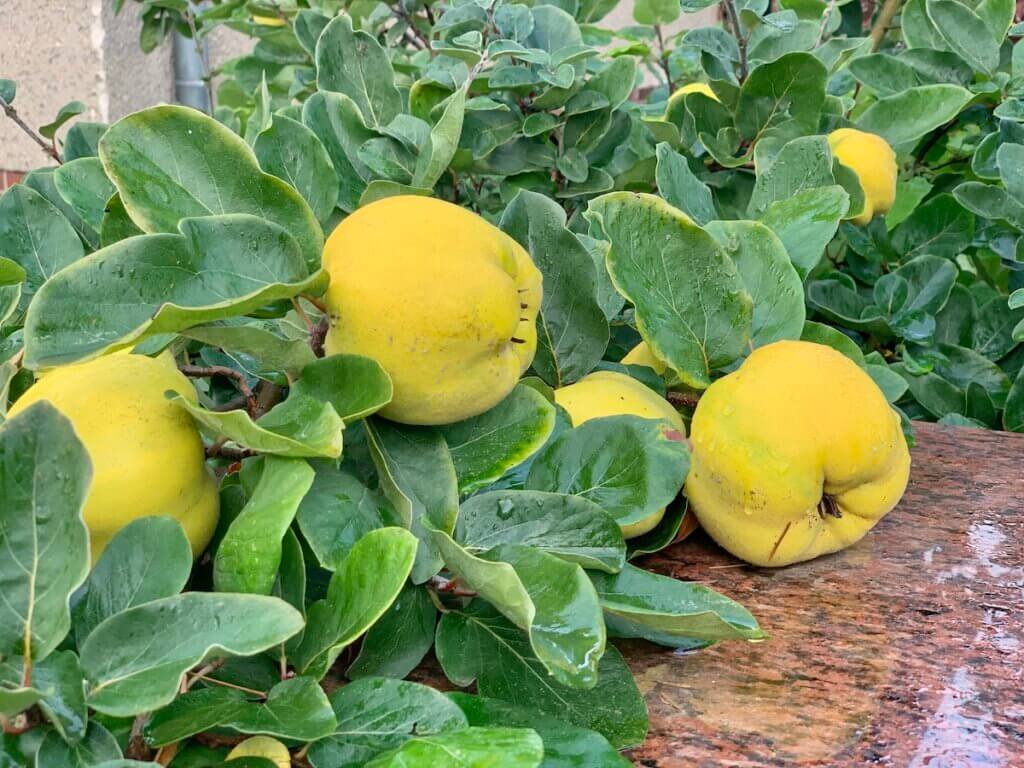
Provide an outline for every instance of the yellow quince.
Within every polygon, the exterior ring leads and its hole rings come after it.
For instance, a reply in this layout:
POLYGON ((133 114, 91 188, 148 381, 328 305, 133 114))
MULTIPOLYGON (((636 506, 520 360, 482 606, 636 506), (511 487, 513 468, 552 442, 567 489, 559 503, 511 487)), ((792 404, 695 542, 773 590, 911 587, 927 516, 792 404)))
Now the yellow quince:
MULTIPOLYGON (((567 411, 574 427, 591 419, 619 415, 633 415, 649 419, 661 419, 671 424, 678 432, 678 440, 685 440, 685 426, 681 417, 671 404, 648 387, 630 376, 614 371, 598 371, 590 374, 573 384, 556 389, 554 393, 556 403, 567 411)), ((648 532, 660 523, 665 511, 663 507, 646 518, 621 527, 624 538, 632 538, 648 532)))
POLYGON ((802 341, 781 341, 756 349, 738 369, 713 383, 699 401, 691 425, 693 448, 685 492, 702 527, 724 548, 741 559, 760 566, 785 566, 846 548, 860 539, 899 502, 908 482, 910 457, 898 417, 872 379, 855 363, 830 347, 802 341))
POLYGON ((465 419, 490 409, 506 397, 533 360, 537 341, 535 323, 542 296, 541 275, 526 252, 517 242, 475 213, 441 200, 414 195, 384 198, 356 211, 337 226, 325 245, 323 265, 332 278, 326 295, 330 323, 325 345, 328 354, 351 353, 375 358, 393 379, 394 398, 381 412, 386 418, 409 424, 445 424, 465 419))
POLYGON ((195 390, 169 357, 151 358, 139 355, 113 354, 92 361, 52 369, 15 402, 9 412, 13 416, 37 402, 47 400, 69 420, 90 456, 93 472, 92 483, 84 508, 84 519, 90 533, 91 554, 94 563, 115 533, 134 519, 149 516, 171 516, 181 523, 197 557, 205 548, 217 527, 219 499, 216 481, 206 466, 202 440, 189 414, 166 398, 164 393, 171 390, 195 402, 195 390))
POLYGON ((240 758, 249 757, 260 757, 270 760, 279 768, 291 768, 292 764, 290 754, 286 746, 276 739, 265 736, 254 736, 241 742, 230 751, 226 758, 227 762, 240 758))
POLYGON ((890 210, 895 199, 898 168, 894 151, 888 143, 880 136, 850 128, 840 128, 827 135, 834 156, 840 163, 854 172, 858 178, 865 197, 864 205, 860 212, 851 219, 856 225, 865 225, 877 214, 884 214, 890 210))
POLYGON ((634 347, 621 359, 621 363, 625 365, 642 365, 650 368, 660 375, 664 375, 668 369, 667 365, 661 360, 654 355, 649 345, 642 341, 634 347))

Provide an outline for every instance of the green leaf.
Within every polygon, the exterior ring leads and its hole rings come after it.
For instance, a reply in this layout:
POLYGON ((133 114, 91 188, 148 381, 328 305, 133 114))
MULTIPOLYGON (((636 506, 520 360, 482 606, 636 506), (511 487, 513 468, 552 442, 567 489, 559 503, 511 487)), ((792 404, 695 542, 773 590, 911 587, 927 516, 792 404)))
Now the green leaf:
POLYGON ((555 407, 540 393, 527 385, 518 385, 503 401, 490 410, 478 416, 440 428, 451 453, 459 483, 459 493, 465 497, 498 480, 510 469, 520 464, 542 447, 553 431, 555 422, 555 407))
POLYGON ((309 741, 322 738, 332 732, 336 724, 336 718, 326 695, 317 682, 310 677, 294 677, 274 685, 264 701, 252 702, 239 690, 215 686, 188 692, 153 714, 143 732, 148 745, 155 748, 186 739, 191 736, 215 728, 226 728, 245 734, 261 734, 280 738, 309 741))
POLYGON ((85 585, 85 594, 76 607, 73 616, 75 634, 79 647, 95 628, 107 618, 137 605, 178 594, 185 586, 191 573, 193 561, 191 546, 180 523, 171 517, 147 517, 132 521, 118 531, 102 552, 85 585))
POLYGON ((927 15, 940 35, 950 48, 976 69, 991 75, 999 64, 999 49, 1001 41, 996 39, 987 25, 971 8, 957 0, 926 0, 925 5, 927 15))
POLYGON ((587 249, 565 225, 565 213, 556 202, 538 193, 522 190, 508 206, 501 219, 501 228, 519 242, 530 254, 543 276, 544 286, 541 308, 537 318, 538 348, 532 367, 549 385, 556 387, 571 383, 590 372, 603 356, 609 340, 608 322, 597 299, 597 276, 593 261, 587 249))
POLYGON ((323 223, 327 222, 333 211, 339 193, 339 179, 326 149, 314 133, 302 123, 276 113, 269 128, 259 133, 253 145, 253 150, 261 168, 268 173, 286 182, 301 194, 318 220, 323 223))
POLYGON ((257 654, 282 643, 302 628, 302 615, 282 600, 266 596, 191 592, 133 607, 106 620, 92 632, 81 647, 81 666, 91 683, 88 702, 94 710, 117 717, 129 717, 164 706, 176 697, 180 682, 186 671, 212 655, 245 656, 257 654))
POLYGON ((84 738, 74 743, 65 742, 57 731, 50 731, 42 738, 35 756, 35 766, 60 766, 60 768, 92 768, 122 758, 121 750, 115 737, 98 722, 92 721, 89 725, 84 738))
POLYGON ((808 189, 831 186, 835 181, 832 171, 832 154, 825 136, 803 136, 786 143, 767 163, 758 157, 757 177, 748 207, 752 215, 761 215, 773 202, 791 199, 795 195, 808 189))
POLYGON ((1003 425, 1006 430, 1014 432, 1024 432, 1024 373, 1019 372, 1012 385, 1006 399, 1003 415, 1003 425))
POLYGON ((47 282, 31 304, 26 321, 26 366, 44 368, 88 358, 133 345, 146 338, 227 317, 249 313, 273 301, 311 290, 323 279, 323 272, 309 277, 295 241, 278 226, 250 215, 237 214, 182 220, 181 235, 162 234, 127 239, 89 255, 47 282))
POLYGON ((865 365, 864 354, 853 340, 848 336, 835 328, 819 323, 808 321, 801 336, 802 340, 808 341, 832 347, 861 366, 865 365))
POLYGON ((333 462, 316 462, 314 483, 302 500, 297 513, 299 526, 305 539, 321 566, 329 570, 336 570, 355 544, 369 531, 390 526, 402 526, 402 520, 386 497, 377 490, 372 490, 362 481, 344 469, 338 469, 333 462))
POLYGON ((104 248, 129 237, 144 234, 130 218, 121 200, 120 195, 116 194, 110 198, 106 205, 100 231, 100 243, 104 248))
MULTIPOLYGON (((313 744, 309 751, 309 761, 314 768, 360 768, 379 755, 400 746, 412 738, 463 730, 467 727, 467 721, 459 707, 433 688, 412 682, 379 678, 366 678, 337 689, 329 697, 338 721, 333 733, 313 744)), ((452 764, 446 759, 444 765, 452 764)))
POLYGON ((371 358, 349 354, 337 354, 312 361, 303 368, 299 377, 291 386, 290 396, 301 395, 317 399, 330 404, 341 418, 348 424, 371 415, 389 403, 393 394, 392 381, 381 365, 371 358))
POLYGON ((473 696, 459 692, 447 693, 448 698, 457 704, 467 716, 470 725, 476 727, 487 727, 497 725, 533 729, 541 736, 544 747, 544 759, 539 768, 627 768, 632 764, 619 754, 613 746, 600 733, 565 723, 546 713, 513 705, 500 700, 473 696))
POLYGON ((232 520, 217 549, 214 562, 213 579, 216 592, 271 594, 282 558, 282 539, 292 523, 299 505, 312 484, 314 477, 313 469, 303 460, 267 456, 263 458, 258 482, 241 512, 232 520))
POLYGON ((819 262, 828 244, 834 236, 841 220, 846 215, 849 204, 849 194, 840 186, 836 185, 802 191, 791 198, 773 202, 761 218, 761 222, 778 235, 799 275, 804 278, 819 262))
POLYGON ((637 328, 656 356, 666 362, 688 386, 706 389, 713 371, 738 359, 746 348, 751 329, 752 302, 733 263, 708 233, 656 196, 616 191, 591 201, 586 217, 612 242, 607 268, 618 290, 635 305, 637 328))
POLYGON ((283 338, 267 329, 252 325, 211 325, 182 330, 179 335, 212 346, 219 347, 226 352, 242 354, 255 359, 256 363, 254 373, 261 376, 267 376, 275 372, 285 372, 292 380, 296 379, 306 366, 317 360, 306 340, 283 338))
POLYGON ((81 241, 72 226, 59 210, 37 192, 22 184, 14 184, 0 198, 0 256, 17 264, 25 272, 21 306, 25 307, 42 284, 58 271, 82 258, 84 251, 81 241))
POLYGON ((1011 386, 1010 381, 1004 372, 991 361, 971 349, 955 345, 941 344, 939 350, 945 359, 936 361, 934 371, 963 390, 967 390, 972 383, 980 384, 991 398, 997 408, 1003 408, 1011 386))
POLYGON ((16 286, 25 280, 26 276, 26 271, 15 261, 0 256, 0 287, 5 287, 16 286))
POLYGON ((16 95, 17 88, 16 81, 4 78, 0 80, 0 98, 9 105, 13 103, 16 95))
POLYGON ((991 360, 998 361, 1014 349, 1018 343, 1013 337, 1013 329, 1024 320, 1024 311, 1011 309, 1006 298, 1000 296, 992 299, 984 304, 980 309, 974 326, 971 346, 977 352, 991 360))
POLYGON ((1013 143, 1005 143, 998 147, 996 155, 1000 176, 1009 194, 1019 203, 1024 204, 1024 145, 1013 143))
POLYGON ((358 148, 376 134, 367 127, 356 103, 346 95, 325 91, 318 91, 309 98, 303 106, 303 121, 318 137, 328 152, 339 181, 337 205, 346 212, 352 212, 358 207, 361 196, 366 188, 366 180, 371 173, 358 158, 358 148))
POLYGON ((431 768, 442 765, 458 768, 487 768, 499 764, 504 768, 535 768, 540 765, 544 752, 543 744, 536 732, 526 729, 496 728, 467 728, 462 730, 435 736, 417 737, 406 742, 392 752, 381 756, 365 764, 367 768, 431 768))
POLYGON ((600 733, 619 749, 644 742, 647 733, 648 721, 646 705, 633 677, 618 651, 612 646, 608 647, 599 664, 597 685, 589 690, 562 686, 550 676, 531 650, 526 636, 492 607, 476 599, 464 610, 450 612, 444 615, 438 628, 436 653, 446 675, 458 685, 469 685, 475 678, 480 695, 505 701, 600 733))
POLYGON ((192 416, 201 432, 212 439, 226 438, 229 443, 261 453, 288 458, 313 458, 317 457, 336 458, 341 455, 343 422, 330 404, 307 396, 292 394, 288 399, 254 422, 245 410, 213 411, 201 407, 179 396, 172 399, 192 416))
POLYGON ((63 198, 75 211, 87 225, 97 232, 100 232, 107 202, 117 192, 114 186, 108 179, 98 158, 90 157, 66 162, 55 170, 53 176, 56 187, 63 198))
POLYGON ((463 126, 466 102, 467 85, 458 89, 447 101, 441 116, 431 129, 427 143, 420 152, 412 178, 412 186, 431 189, 448 168, 458 148, 463 126))
POLYGON ((738 603, 702 585, 680 581, 627 565, 615 575, 594 573, 590 575, 598 593, 610 632, 621 637, 640 637, 659 642, 681 639, 708 643, 723 640, 760 640, 766 638, 753 616, 738 603))
POLYGON ((78 115, 86 111, 86 106, 83 102, 75 100, 67 103, 60 107, 54 120, 44 125, 40 126, 39 131, 40 135, 51 140, 55 137, 57 132, 64 124, 78 115))
POLYGON ((765 225, 751 221, 716 221, 708 224, 706 228, 733 261, 753 301, 751 342, 756 348, 779 340, 799 338, 805 322, 804 292, 802 282, 781 240, 765 225))
POLYGON ((191 108, 164 105, 147 109, 129 115, 111 126, 100 141, 99 153, 108 176, 118 189, 123 204, 135 223, 148 233, 175 233, 182 219, 224 214, 249 214, 277 225, 293 237, 310 272, 318 269, 324 240, 322 231, 313 212, 297 191, 279 178, 261 171, 255 156, 245 141, 215 120, 191 108))
POLYGON ((933 416, 938 419, 942 418, 949 414, 958 414, 962 415, 966 407, 964 392, 941 377, 933 373, 926 373, 922 375, 912 375, 902 362, 891 366, 893 370, 903 376, 914 399, 933 416))
POLYGON ((856 127, 861 130, 879 134, 893 146, 912 142, 953 119, 973 99, 973 93, 959 86, 950 84, 934 84, 914 87, 897 94, 879 99, 864 111, 856 121, 856 127))
POLYGON ((605 649, 605 629, 594 590, 581 567, 541 550, 517 544, 501 544, 476 556, 441 532, 435 532, 435 538, 449 570, 528 634, 531 648, 551 676, 561 684, 582 688, 592 688, 596 683, 598 662, 605 649))
POLYGON ((625 545, 618 525, 614 519, 598 505, 581 496, 535 491, 501 490, 473 496, 462 504, 455 533, 456 540, 470 551, 479 552, 503 544, 522 544, 546 551, 587 568, 613 572, 620 570, 625 562, 625 545))
POLYGON ((65 165, 79 158, 98 156, 98 142, 109 127, 106 123, 79 121, 70 127, 65 135, 63 145, 63 158, 65 165))
POLYGON ((664 507, 675 498, 683 484, 689 467, 689 452, 673 426, 664 421, 621 415, 590 420, 562 434, 549 444, 533 462, 526 483, 527 489, 550 491, 581 496, 595 503, 615 518, 617 523, 622 527, 644 520, 664 507))
POLYGON ((436 621, 438 612, 426 588, 407 585, 389 608, 367 633, 358 656, 345 673, 349 679, 383 676, 399 679, 408 676, 421 662, 433 644, 436 621))
POLYGON ((292 655, 292 661, 300 673, 322 678, 342 651, 357 639, 378 620, 397 597, 411 572, 416 553, 417 542, 414 536, 404 529, 391 527, 369 532, 357 542, 331 578, 326 598, 313 603, 308 607, 306 630, 300 645, 292 655))
POLYGON ((942 257, 955 257, 972 242, 975 228, 975 219, 973 214, 958 203, 952 195, 942 194, 934 197, 918 207, 892 234, 892 245, 907 259, 923 254, 942 257))
POLYGON ((443 436, 436 428, 400 425, 380 419, 365 421, 371 455, 380 476, 381 489, 397 511, 405 527, 410 529, 420 541, 412 576, 413 583, 424 583, 441 569, 442 562, 430 532, 436 529, 449 534, 453 530, 458 512, 458 488, 455 466, 443 436))
POLYGON ((650 25, 657 25, 670 23, 676 20, 680 14, 679 3, 674 0, 636 0, 633 7, 633 17, 639 24, 650 25))
POLYGON ((710 188, 696 177, 690 167, 686 157, 672 150, 669 144, 662 142, 657 145, 656 181, 659 193, 667 202, 682 211, 700 225, 704 225, 718 217, 710 188))
POLYGON ((802 134, 815 131, 826 93, 827 69, 814 55, 804 52, 792 52, 754 68, 741 87, 736 112, 737 119, 736 126, 743 138, 755 141, 769 129, 784 126, 789 123, 802 134))
POLYGON ((21 183, 35 191, 60 211, 85 245, 87 250, 96 248, 100 245, 97 234, 89 225, 85 223, 72 207, 63 198, 57 188, 54 180, 55 168, 44 167, 33 170, 26 174, 21 183))
POLYGON ((4 599, 0 603, 0 657, 18 654, 41 662, 61 643, 70 628, 69 597, 86 579, 89 567, 88 533, 81 514, 90 485, 92 472, 88 455, 69 421, 47 402, 40 402, 0 425, 0 547, 5 554, 0 560, 0 582, 4 599), (51 551, 60 556, 46 556, 51 551))
POLYGON ((342 13, 332 20, 321 33, 316 46, 317 86, 321 91, 337 92, 352 98, 369 127, 380 128, 387 125, 402 112, 402 97, 394 82, 395 76, 387 53, 372 35, 362 30, 354 31, 351 17, 342 13))
POLYGON ((31 677, 31 688, 20 688, 24 674, 22 658, 16 657, 0 662, 0 711, 10 717, 35 703, 64 741, 75 742, 85 737, 88 718, 83 679, 77 656, 72 651, 55 651, 42 661, 33 665, 31 677), (7 701, 13 697, 21 700, 22 704, 10 709, 7 701))

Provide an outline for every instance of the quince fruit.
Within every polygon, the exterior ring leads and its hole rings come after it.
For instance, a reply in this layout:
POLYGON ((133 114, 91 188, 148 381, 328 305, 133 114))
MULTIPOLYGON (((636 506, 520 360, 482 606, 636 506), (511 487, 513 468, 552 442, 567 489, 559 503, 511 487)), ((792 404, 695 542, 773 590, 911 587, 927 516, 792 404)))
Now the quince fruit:
POLYGON ((646 342, 641 341, 622 358, 620 362, 625 365, 642 365, 650 368, 660 375, 664 375, 668 369, 667 365, 661 360, 655 356, 650 347, 646 342))
MULTIPOLYGON (((679 413, 663 398, 639 381, 627 375, 613 371, 597 371, 586 376, 576 383, 556 389, 554 395, 556 403, 567 411, 574 427, 591 419, 619 415, 633 415, 649 419, 661 419, 670 423, 679 433, 679 440, 685 440, 685 425, 679 413)), ((624 538, 633 538, 647 533, 659 524, 666 513, 663 507, 646 518, 621 527, 624 538)))
POLYGON ((827 135, 834 156, 840 163, 854 172, 858 178, 865 196, 864 206, 859 214, 852 218, 853 223, 864 226, 877 214, 884 214, 890 210, 895 199, 897 176, 898 172, 895 153, 889 144, 881 136, 849 128, 840 128, 827 135))
POLYGON ((708 84, 703 82, 693 82, 679 88, 673 92, 669 98, 666 111, 671 113, 673 104, 686 95, 692 93, 701 93, 719 103, 720 100, 708 84))
POLYGON ((330 324, 325 343, 327 354, 350 353, 375 358, 393 379, 394 397, 380 413, 391 420, 409 424, 445 424, 469 418, 492 408, 508 395, 533 360, 537 340, 535 323, 541 300, 541 276, 527 252, 513 239, 471 211, 437 199, 417 196, 398 196, 382 199, 356 211, 338 225, 326 243, 322 264, 332 277, 326 296, 330 324))
POLYGON ((196 557, 205 549, 215 530, 219 512, 219 499, 216 481, 206 466, 202 440, 188 413, 167 399, 164 393, 170 389, 195 402, 196 394, 190 382, 178 371, 170 357, 153 358, 137 355, 112 354, 92 361, 52 369, 15 402, 9 412, 13 416, 38 401, 47 400, 69 420, 90 456, 93 472, 92 483, 84 507, 84 519, 90 533, 91 554, 94 563, 116 532, 135 519, 148 516, 170 516, 181 522, 196 557))
POLYGON ((872 379, 855 363, 830 347, 803 341, 781 341, 756 349, 738 369, 711 384, 699 401, 691 425, 693 448, 685 492, 701 526, 726 550, 745 561, 762 566, 783 566, 837 551, 857 542, 900 500, 908 482, 910 457, 898 417, 872 379))
POLYGON ((286 746, 276 739, 265 736, 255 736, 242 741, 229 752, 226 759, 227 762, 244 757, 260 757, 272 761, 279 768, 291 768, 291 756, 286 746))

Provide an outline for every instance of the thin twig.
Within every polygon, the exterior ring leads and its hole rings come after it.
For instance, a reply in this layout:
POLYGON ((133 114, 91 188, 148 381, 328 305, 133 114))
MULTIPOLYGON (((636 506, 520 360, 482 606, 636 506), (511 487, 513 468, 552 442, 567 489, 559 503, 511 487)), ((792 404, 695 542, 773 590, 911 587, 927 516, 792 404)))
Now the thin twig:
POLYGON ((180 744, 177 741, 160 748, 154 759, 156 763, 162 766, 168 766, 176 755, 180 744))
POLYGON ((293 297, 291 300, 293 307, 297 314, 304 324, 311 334, 315 326, 301 305, 301 304, 297 298, 293 297))
POLYGON ((236 387, 246 399, 247 409, 251 416, 257 412, 257 400, 244 375, 235 369, 225 366, 208 366, 182 365, 178 368, 184 375, 193 378, 204 378, 216 376, 226 377, 232 380, 236 387))
POLYGON ((124 754, 126 758, 135 760, 144 761, 149 759, 151 751, 147 745, 143 736, 143 729, 148 719, 148 714, 142 714, 135 717, 131 727, 129 738, 124 754))
POLYGON ((407 28, 414 37, 409 41, 414 43, 423 50, 430 50, 430 41, 414 23, 414 17, 399 5, 392 8, 393 12, 400 18, 405 21, 407 28))
POLYGON ((25 133, 49 156, 59 164, 63 164, 62 158, 59 152, 53 144, 48 142, 39 134, 30 127, 20 116, 14 107, 0 96, 0 103, 6 116, 10 119, 25 133))
POLYGON ((322 300, 316 297, 311 296, 307 294, 300 294, 299 298, 306 301, 323 314, 328 314, 327 304, 322 300))
POLYGON ((661 26, 660 24, 655 24, 654 27, 659 47, 659 63, 664 73, 666 81, 670 94, 675 90, 674 84, 671 75, 670 68, 661 26))
POLYGON ((186 21, 189 27, 193 41, 196 53, 199 59, 203 73, 202 77, 207 95, 209 114, 212 115, 215 109, 215 101, 210 68, 208 58, 208 52, 204 47, 200 39, 195 21, 194 9, 190 5, 185 14, 186 21))
POLYGON ((819 46, 824 43, 828 21, 837 4, 837 0, 829 0, 828 4, 823 15, 818 34, 818 44, 819 46))
POLYGON ((741 83, 747 78, 749 68, 747 48, 747 40, 743 33, 739 18, 739 15, 735 4, 735 0, 723 0, 722 4, 726 11, 733 34, 736 39, 738 45, 740 56, 740 74, 739 79, 741 83))
POLYGON ((902 4, 903 0, 886 0, 883 5, 870 32, 873 52, 878 50, 889 26, 902 4))
POLYGON ((234 689, 255 696, 266 699, 268 694, 266 692, 242 686, 236 684, 199 674, 191 675, 193 679, 201 680, 204 682, 234 689))

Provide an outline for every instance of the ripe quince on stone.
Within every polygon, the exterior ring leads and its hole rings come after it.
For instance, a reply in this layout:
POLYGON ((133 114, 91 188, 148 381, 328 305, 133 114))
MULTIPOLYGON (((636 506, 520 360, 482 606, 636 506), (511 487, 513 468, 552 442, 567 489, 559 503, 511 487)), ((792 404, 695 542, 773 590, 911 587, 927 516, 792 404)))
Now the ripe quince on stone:
POLYGON ((394 397, 381 413, 389 419, 409 424, 447 424, 482 413, 504 400, 533 360, 537 340, 535 323, 541 300, 541 275, 526 252, 517 242, 475 213, 438 199, 415 196, 398 196, 382 199, 356 211, 336 228, 325 245, 323 263, 332 278, 326 296, 330 325, 324 346, 329 354, 352 353, 375 358, 393 379, 394 397))
POLYGON ((838 551, 858 541, 899 502, 908 482, 910 457, 898 416, 867 372, 831 347, 800 341, 781 341, 756 349, 737 370, 714 382, 701 397, 691 424, 693 451, 685 491, 702 527, 724 548, 741 559, 760 566, 782 566, 838 551))
POLYGON ((94 563, 113 536, 130 521, 147 516, 170 516, 181 522, 196 557, 205 549, 216 527, 219 511, 218 485, 206 465, 202 440, 189 414, 164 396, 170 390, 196 402, 195 390, 169 357, 152 358, 129 354, 112 354, 89 362, 53 368, 14 403, 9 413, 13 416, 37 402, 47 400, 69 420, 88 453, 93 467, 92 483, 84 507, 84 519, 90 533, 91 554, 94 563))

